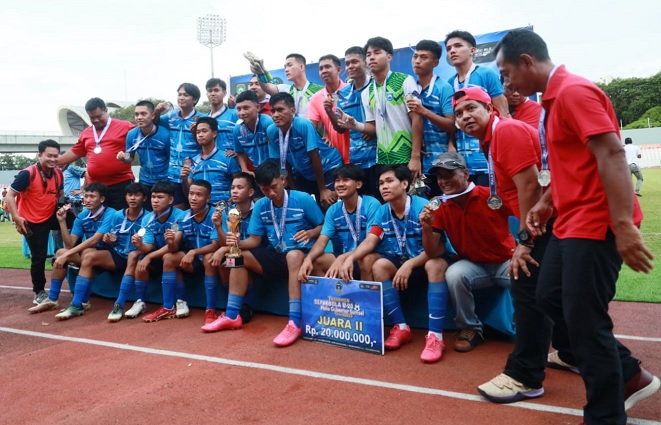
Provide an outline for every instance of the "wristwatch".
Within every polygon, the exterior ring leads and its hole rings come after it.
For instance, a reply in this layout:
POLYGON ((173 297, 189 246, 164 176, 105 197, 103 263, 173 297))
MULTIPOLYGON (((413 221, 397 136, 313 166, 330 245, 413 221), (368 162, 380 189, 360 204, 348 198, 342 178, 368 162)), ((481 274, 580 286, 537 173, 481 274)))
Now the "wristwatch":
POLYGON ((534 248, 533 236, 530 232, 529 230, 524 228, 525 229, 520 230, 518 234, 519 244, 523 245, 530 248, 534 248))

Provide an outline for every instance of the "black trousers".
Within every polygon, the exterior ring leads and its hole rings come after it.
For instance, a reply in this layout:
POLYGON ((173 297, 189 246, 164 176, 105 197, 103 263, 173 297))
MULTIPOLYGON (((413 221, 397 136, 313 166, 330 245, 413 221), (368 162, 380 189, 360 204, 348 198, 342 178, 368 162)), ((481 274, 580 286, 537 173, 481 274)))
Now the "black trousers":
POLYGON ((615 294, 616 284, 622 261, 617 251, 613 233, 609 230, 605 240, 569 239, 559 239, 553 236, 549 242, 540 273, 538 291, 540 306, 555 321, 566 321, 569 339, 576 364, 581 372, 586 388, 587 403, 584 407, 584 421, 589 424, 626 424, 623 395, 623 384, 640 370, 639 361, 633 357, 628 349, 616 340, 613 334, 613 324, 607 307, 615 294))
POLYGON ((134 180, 128 180, 112 185, 107 186, 107 192, 104 204, 108 207, 110 207, 116 210, 121 210, 128 207, 125 196, 125 188, 134 180))
POLYGON ((45 272, 45 266, 47 255, 48 243, 51 229, 58 229, 59 227, 55 214, 42 223, 32 223, 28 222, 27 224, 32 233, 26 240, 31 252, 31 265, 30 270, 33 287, 33 291, 37 293, 44 290, 46 281, 45 272))

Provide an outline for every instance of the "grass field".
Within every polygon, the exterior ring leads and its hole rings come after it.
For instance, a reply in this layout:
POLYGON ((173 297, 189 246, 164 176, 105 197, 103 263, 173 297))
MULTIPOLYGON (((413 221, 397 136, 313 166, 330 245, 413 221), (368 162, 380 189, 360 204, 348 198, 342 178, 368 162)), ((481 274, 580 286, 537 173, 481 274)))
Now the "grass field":
MULTIPOLYGON (((642 189, 643 197, 639 198, 645 215, 645 219, 641 228, 645 242, 655 256, 653 272, 647 275, 634 272, 625 265, 623 266, 618 283, 618 289, 615 299, 624 301, 661 302, 661 168, 643 169, 645 181, 642 189)), ((5 222, 0 224, 0 268, 10 268, 29 269, 31 261, 22 255, 22 244, 21 237, 16 231, 12 224, 5 222)), ((50 268, 49 261, 46 268, 50 268)))

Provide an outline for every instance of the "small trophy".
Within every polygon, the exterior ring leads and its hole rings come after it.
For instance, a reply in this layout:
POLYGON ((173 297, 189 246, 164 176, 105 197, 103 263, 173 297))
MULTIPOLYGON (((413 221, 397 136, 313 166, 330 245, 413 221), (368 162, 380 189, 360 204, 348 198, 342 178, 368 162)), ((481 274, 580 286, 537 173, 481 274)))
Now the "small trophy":
MULTIPOLYGON (((225 257, 224 267, 229 268, 237 268, 244 267, 244 260, 239 247, 238 246, 238 240, 229 249, 229 251, 225 257)), ((241 214, 239 210, 233 207, 228 213, 228 230, 232 233, 239 233, 241 226, 241 214)))

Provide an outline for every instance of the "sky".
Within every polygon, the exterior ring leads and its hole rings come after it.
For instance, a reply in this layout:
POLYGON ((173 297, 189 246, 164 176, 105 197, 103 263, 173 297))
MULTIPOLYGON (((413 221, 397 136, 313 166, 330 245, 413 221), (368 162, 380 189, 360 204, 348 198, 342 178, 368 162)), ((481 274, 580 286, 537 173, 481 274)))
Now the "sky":
POLYGON ((215 76, 228 81, 230 76, 249 73, 249 64, 241 55, 248 50, 264 58, 266 67, 272 69, 282 68, 287 53, 299 52, 315 63, 321 55, 331 53, 341 57, 346 47, 363 44, 372 36, 382 36, 390 39, 396 48, 414 45, 421 39, 443 40, 447 33, 456 29, 468 30, 475 35, 532 25, 547 43, 552 60, 557 64, 565 63, 569 70, 595 81, 610 77, 648 77, 661 71, 661 58, 657 46, 661 36, 661 2, 653 0, 557 0, 550 2, 511 0, 420 0, 414 3, 355 0, 318 1, 256 0, 249 1, 205 0, 112 0, 101 2, 78 0, 0 0, 0 80, 4 86, 0 98, 0 131, 35 134, 60 133, 56 113, 61 105, 82 106, 90 97, 134 101, 148 97, 162 98, 175 102, 178 84, 190 81, 202 88, 211 74, 210 51, 197 42, 197 18, 216 13, 226 20, 227 41, 213 51, 215 76), (415 8, 393 7, 398 4, 416 4, 415 8))

